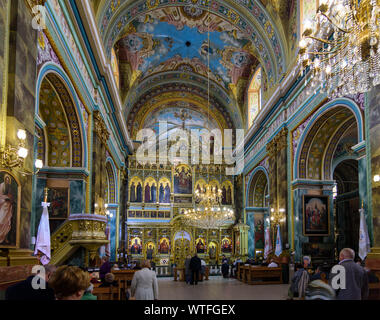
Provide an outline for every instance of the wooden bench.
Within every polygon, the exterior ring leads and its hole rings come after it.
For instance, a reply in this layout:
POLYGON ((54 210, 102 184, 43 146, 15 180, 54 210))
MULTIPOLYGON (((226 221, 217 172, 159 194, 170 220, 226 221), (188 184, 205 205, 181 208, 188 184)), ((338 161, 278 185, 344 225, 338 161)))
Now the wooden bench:
POLYGON ((113 270, 112 272, 115 276, 115 280, 118 281, 119 287, 119 295, 121 300, 125 300, 126 298, 126 292, 128 288, 128 282, 132 280, 134 275, 137 270, 113 270))
POLYGON ((109 286, 111 287, 100 287, 94 288, 92 294, 96 296, 97 296, 97 300, 120 300, 120 291, 118 287, 114 286, 109 286))
POLYGON ((238 265, 237 279, 241 281, 248 284, 283 284, 282 273, 282 267, 271 268, 258 266, 248 266, 244 265, 242 266, 238 265))

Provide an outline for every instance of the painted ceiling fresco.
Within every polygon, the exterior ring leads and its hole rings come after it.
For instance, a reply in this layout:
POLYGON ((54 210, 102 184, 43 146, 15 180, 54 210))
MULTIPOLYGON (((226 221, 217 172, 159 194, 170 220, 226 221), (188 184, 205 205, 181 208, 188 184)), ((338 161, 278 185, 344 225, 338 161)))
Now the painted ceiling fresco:
MULTIPOLYGON (((165 9, 154 11, 148 15, 139 17, 128 26, 125 33, 117 44, 118 57, 121 63, 126 62, 130 64, 133 74, 129 80, 133 81, 138 77, 142 78, 161 71, 179 70, 207 75, 208 66, 209 64, 213 80, 226 88, 231 84, 236 85, 240 78, 248 78, 254 68, 258 65, 258 61, 254 56, 254 50, 249 40, 232 25, 215 16, 210 16, 207 25, 190 21, 182 18, 180 12, 185 11, 186 7, 173 9, 175 14, 171 16, 165 9), (210 25, 210 38, 207 30, 210 25)), ((205 12, 201 10, 200 15, 204 15, 205 12)))
MULTIPOLYGON (((114 0, 105 2, 97 17, 99 30, 103 40, 108 55, 109 57, 112 48, 127 25, 138 17, 145 17, 150 14, 155 10, 160 10, 167 9, 166 15, 168 21, 180 24, 185 21, 184 17, 193 22, 191 28, 197 25, 196 21, 207 21, 205 12, 209 11, 214 15, 223 19, 246 35, 254 45, 256 49, 267 74, 270 84, 274 84, 285 71, 286 55, 286 42, 281 37, 278 28, 282 29, 283 26, 274 24, 273 16, 265 9, 266 4, 256 0, 222 1, 194 0, 147 0, 127 1, 114 0)), ((286 4, 288 1, 277 0, 276 3, 282 2, 286 4)), ((276 8, 285 7, 282 5, 275 5, 276 8)), ((224 25, 222 27, 224 31, 228 31, 224 25)), ((289 10, 284 10, 288 13, 289 10)))

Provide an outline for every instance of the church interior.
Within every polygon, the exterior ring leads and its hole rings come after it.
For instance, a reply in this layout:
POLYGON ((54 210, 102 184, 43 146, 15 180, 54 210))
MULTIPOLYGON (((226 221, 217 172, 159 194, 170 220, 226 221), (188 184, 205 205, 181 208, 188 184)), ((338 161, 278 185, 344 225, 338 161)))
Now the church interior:
MULTIPOLYGON (((185 259, 196 254, 205 262, 207 270, 202 286, 209 284, 219 287, 223 282, 221 266, 226 259, 232 268, 235 261, 276 262, 277 267, 271 271, 281 279, 258 286, 249 267, 234 269, 229 280, 236 281, 247 299, 260 299, 260 289, 266 298, 274 297, 285 299, 295 265, 308 255, 312 266, 337 264, 342 248, 352 248, 365 267, 380 278, 380 45, 380 0, 10 0, 1 0, 0 5, 0 299, 4 299, 6 289, 28 277, 36 265, 75 265, 95 273, 107 256, 120 278, 131 280, 130 266, 148 259, 154 266, 162 297, 176 300, 176 289, 182 299, 191 298, 183 287, 175 289, 185 277, 185 259)), ((202 298, 233 299, 219 288, 202 298)), ((380 284, 370 284, 370 297, 380 299, 380 284)))

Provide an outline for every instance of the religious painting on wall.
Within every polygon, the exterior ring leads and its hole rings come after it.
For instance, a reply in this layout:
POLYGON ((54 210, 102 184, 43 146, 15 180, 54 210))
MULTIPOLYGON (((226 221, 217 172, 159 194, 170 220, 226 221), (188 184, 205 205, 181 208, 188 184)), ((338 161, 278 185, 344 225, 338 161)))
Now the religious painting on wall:
POLYGON ((185 165, 180 165, 175 168, 174 179, 174 193, 179 194, 192 194, 192 176, 191 169, 189 166, 185 165))
POLYGON ((20 201, 21 189, 20 185, 12 175, 6 171, 0 171, 0 248, 14 248, 18 247, 19 243, 19 236, 18 232, 20 221, 19 222, 20 214, 20 201))
POLYGON ((205 253, 206 246, 205 245, 205 240, 202 238, 198 238, 195 243, 196 245, 196 249, 198 254, 202 254, 205 253))
POLYGON ((141 254, 142 248, 141 239, 139 237, 135 237, 131 239, 131 243, 130 250, 131 254, 141 254))
POLYGON ((164 177, 165 178, 161 178, 159 182, 159 203, 170 203, 170 196, 171 190, 170 183, 169 179, 164 177))
POLYGON ((216 259, 217 251, 217 246, 215 242, 210 242, 208 246, 208 251, 210 260, 211 259, 216 259))
POLYGON ((232 205, 233 203, 233 187, 231 182, 229 181, 224 181, 221 188, 222 190, 222 204, 225 205, 232 205))
POLYGON ((151 260, 153 259, 154 255, 155 248, 155 244, 152 242, 148 242, 146 246, 146 259, 151 260))
POLYGON ((305 236, 329 236, 329 197, 326 195, 303 195, 303 232, 305 236))
POLYGON ((265 240, 264 239, 264 214, 256 213, 254 216, 254 233, 255 245, 255 249, 263 249, 264 247, 265 240))
POLYGON ((49 187, 48 198, 48 202, 50 202, 50 206, 48 208, 49 214, 49 218, 52 219, 67 219, 68 215, 69 188, 55 187, 51 187, 50 189, 49 187))
POLYGON ((157 183, 155 179, 151 177, 148 177, 144 182, 144 202, 147 203, 156 203, 157 201, 157 183))
POLYGON ((158 250, 160 254, 169 254, 169 242, 168 238, 164 238, 166 237, 162 238, 161 237, 159 244, 159 248, 158 250))
POLYGON ((222 239, 221 245, 221 249, 222 253, 231 253, 232 251, 232 244, 231 239, 230 239, 226 237, 222 239))
POLYGON ((141 179, 137 177, 133 177, 130 182, 129 192, 129 196, 130 202, 139 203, 143 202, 142 201, 142 181, 141 179))
MULTIPOLYGON (((204 179, 199 179, 195 184, 194 193, 197 192, 199 194, 204 194, 206 192, 207 184, 204 179)), ((199 203, 200 200, 195 200, 196 203, 199 203)))

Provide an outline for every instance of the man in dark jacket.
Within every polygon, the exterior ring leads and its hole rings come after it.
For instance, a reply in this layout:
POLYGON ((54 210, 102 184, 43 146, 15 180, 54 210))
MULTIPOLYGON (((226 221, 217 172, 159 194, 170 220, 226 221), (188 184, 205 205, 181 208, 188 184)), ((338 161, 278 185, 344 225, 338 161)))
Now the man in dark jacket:
MULTIPOLYGON (((345 248, 340 251, 339 260, 340 260, 339 265, 344 267, 345 273, 343 274, 345 277, 345 289, 337 289, 337 300, 364 300, 368 298, 369 291, 368 282, 368 277, 367 273, 364 268, 354 262, 355 254, 354 250, 349 248, 345 248)), ((335 276, 342 276, 342 273, 335 273, 331 272, 329 277, 331 285, 335 276)))
POLYGON ((12 300, 35 301, 40 301, 55 300, 55 295, 53 289, 48 287, 48 282, 53 273, 55 272, 56 268, 54 265, 45 265, 45 277, 39 274, 30 276, 25 280, 18 283, 7 288, 5 296, 5 300, 12 300), (41 287, 41 281, 46 281, 46 285, 45 289, 41 288, 35 290, 32 285, 34 277, 39 277, 38 281, 34 281, 41 287))
POLYGON ((193 284, 197 285, 201 268, 201 261, 198 257, 196 253, 195 254, 191 259, 190 261, 191 279, 191 283, 189 284, 193 285, 193 284))

